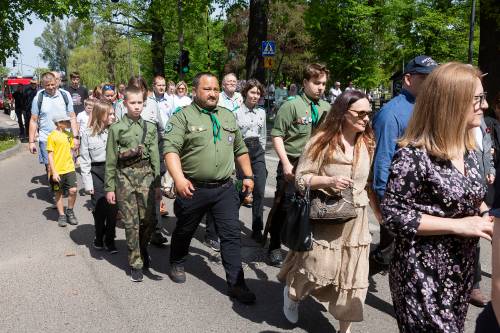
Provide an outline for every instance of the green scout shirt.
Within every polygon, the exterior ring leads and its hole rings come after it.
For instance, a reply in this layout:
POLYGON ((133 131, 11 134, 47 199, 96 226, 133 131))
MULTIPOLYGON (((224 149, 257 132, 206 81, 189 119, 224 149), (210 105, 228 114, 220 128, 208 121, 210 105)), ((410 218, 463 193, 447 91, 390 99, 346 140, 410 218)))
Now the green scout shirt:
POLYGON ((175 153, 180 156, 183 172, 186 177, 198 181, 216 181, 229 178, 232 174, 234 167, 234 158, 248 152, 233 114, 227 108, 217 106, 214 111, 220 123, 221 139, 214 142, 214 138, 210 116, 201 112, 201 108, 193 102, 192 104, 184 107, 170 118, 165 130, 163 154, 175 153))
POLYGON ((118 159, 118 155, 120 150, 124 151, 138 146, 141 142, 143 134, 143 127, 147 126, 146 136, 144 142, 144 146, 143 159, 149 159, 155 178, 154 183, 155 187, 160 187, 160 166, 158 144, 158 137, 156 125, 141 119, 134 121, 125 115, 120 121, 110 126, 108 133, 106 152, 105 185, 105 191, 113 193, 116 189, 116 172, 118 159))
MULTIPOLYGON (((287 155, 294 158, 299 158, 306 144, 310 137, 312 129, 311 108, 312 100, 308 98, 304 93, 294 98, 288 100, 282 104, 278 111, 274 122, 274 126, 271 132, 271 136, 276 137, 282 137, 284 141, 284 145, 287 155)), ((322 115, 330 110, 330 104, 320 99, 316 106, 318 110, 318 119, 321 119, 322 115)))

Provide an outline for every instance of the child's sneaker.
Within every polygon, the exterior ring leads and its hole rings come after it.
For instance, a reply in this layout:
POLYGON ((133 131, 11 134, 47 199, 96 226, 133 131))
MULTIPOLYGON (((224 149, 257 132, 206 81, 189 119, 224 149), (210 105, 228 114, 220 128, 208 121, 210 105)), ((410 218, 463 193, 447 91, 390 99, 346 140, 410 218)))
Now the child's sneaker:
POLYGON ((58 225, 61 227, 66 227, 67 223, 67 219, 65 215, 60 215, 58 219, 58 225))
POLYGON ((68 208, 66 211, 66 215, 68 220, 68 223, 72 225, 76 225, 78 224, 78 220, 77 220, 75 215, 73 209, 68 208))

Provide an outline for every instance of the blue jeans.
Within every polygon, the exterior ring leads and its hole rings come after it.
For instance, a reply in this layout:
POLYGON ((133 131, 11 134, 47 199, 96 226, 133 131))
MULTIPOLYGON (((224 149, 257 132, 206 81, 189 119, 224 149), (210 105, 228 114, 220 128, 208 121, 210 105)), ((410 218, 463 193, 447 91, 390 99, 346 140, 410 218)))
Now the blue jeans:
POLYGON ((48 165, 49 164, 48 157, 47 146, 47 142, 41 141, 39 141, 39 150, 38 155, 39 163, 42 164, 48 165))

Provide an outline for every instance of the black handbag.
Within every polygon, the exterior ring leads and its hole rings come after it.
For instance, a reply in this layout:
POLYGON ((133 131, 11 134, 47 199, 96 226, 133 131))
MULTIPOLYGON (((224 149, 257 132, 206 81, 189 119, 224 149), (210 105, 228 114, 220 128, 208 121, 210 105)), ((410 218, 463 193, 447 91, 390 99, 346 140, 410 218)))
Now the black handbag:
POLYGON ((281 231, 281 237, 283 244, 291 250, 299 252, 305 252, 312 249, 313 239, 311 227, 309 222, 310 200, 309 202, 310 190, 310 185, 308 185, 304 197, 297 191, 290 199, 290 204, 287 210, 285 222, 281 231))

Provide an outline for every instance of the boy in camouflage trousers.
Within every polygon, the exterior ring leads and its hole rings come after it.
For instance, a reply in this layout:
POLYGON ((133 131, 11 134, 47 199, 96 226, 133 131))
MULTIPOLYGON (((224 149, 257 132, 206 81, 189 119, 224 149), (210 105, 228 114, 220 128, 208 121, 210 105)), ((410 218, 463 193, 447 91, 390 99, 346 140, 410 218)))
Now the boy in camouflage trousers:
POLYGON ((150 265, 150 260, 147 249, 155 224, 155 200, 161 199, 160 184, 160 170, 157 129, 155 125, 144 120, 140 117, 144 104, 142 91, 135 87, 128 87, 125 94, 125 105, 127 109, 127 113, 119 122, 112 125, 109 130, 106 151, 105 189, 107 201, 111 204, 117 204, 125 226, 125 231, 128 250, 128 260, 131 267, 130 275, 133 282, 140 282, 143 278, 142 269, 148 269, 150 265))

